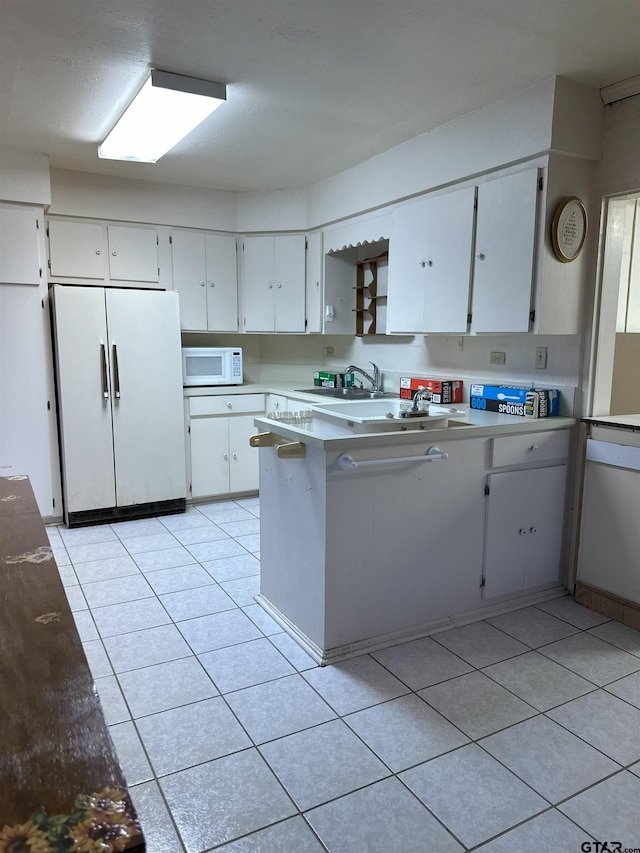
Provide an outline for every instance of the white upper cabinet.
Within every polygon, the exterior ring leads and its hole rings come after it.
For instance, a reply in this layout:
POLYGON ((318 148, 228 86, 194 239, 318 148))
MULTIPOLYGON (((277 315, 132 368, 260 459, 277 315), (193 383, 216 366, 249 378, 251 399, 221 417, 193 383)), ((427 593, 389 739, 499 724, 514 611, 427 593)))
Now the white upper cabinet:
POLYGON ((322 314, 323 294, 322 282, 323 278, 322 265, 323 258, 322 253, 322 232, 316 232, 309 235, 307 239, 306 282, 306 331, 310 333, 318 333, 322 331, 322 314))
POLYGON ((48 222, 49 252, 49 276, 52 281, 78 283, 112 283, 118 286, 129 284, 143 284, 157 287, 159 282, 158 237, 157 231, 154 227, 127 225, 111 225, 101 222, 90 222, 50 218, 48 222))
POLYGON ((306 241, 304 235, 259 235, 243 237, 243 331, 248 332, 296 332, 301 333, 305 331, 305 291, 306 241))
POLYGON ((103 223, 84 223, 51 219, 48 224, 50 276, 55 279, 91 279, 103 282, 107 277, 107 251, 105 229, 103 223))
POLYGON ((393 230, 389 245, 387 320, 387 333, 411 334, 433 332, 466 333, 468 326, 471 263, 473 244, 475 187, 467 188, 398 207, 394 214, 393 230))
POLYGON ((139 228, 109 225, 107 229, 108 235, 109 259, 109 273, 112 280, 121 281, 158 282, 159 278, 158 255, 158 238, 155 229, 149 228, 139 228))
POLYGON ((0 204, 0 284, 28 284, 37 285, 42 281, 43 264, 41 244, 41 238, 43 223, 43 209, 24 205, 10 204, 0 204))
POLYGON ((474 269, 472 290, 471 331, 482 333, 526 332, 530 330, 534 273, 534 256, 536 241, 537 207, 539 188, 539 170, 535 168, 501 177, 479 185, 478 192, 474 269))
POLYGON ((181 325, 182 330, 232 332, 238 332, 237 240, 235 236, 210 233, 176 230, 171 233, 173 276, 173 287, 179 292, 181 325))

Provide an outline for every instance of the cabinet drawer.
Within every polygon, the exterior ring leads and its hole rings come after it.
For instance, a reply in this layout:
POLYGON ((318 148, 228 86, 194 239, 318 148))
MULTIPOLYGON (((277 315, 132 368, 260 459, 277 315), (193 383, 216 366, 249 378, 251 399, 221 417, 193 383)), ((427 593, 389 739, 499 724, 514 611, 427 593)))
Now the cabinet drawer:
POLYGON ((257 412, 264 413, 264 394, 231 394, 226 395, 191 397, 189 403, 189 412, 191 416, 224 415, 239 413, 257 412))
POLYGON ((569 445, 569 430, 563 428, 562 430, 498 437, 492 438, 492 454, 491 467, 500 467, 525 464, 556 459, 564 458, 568 455, 569 445))

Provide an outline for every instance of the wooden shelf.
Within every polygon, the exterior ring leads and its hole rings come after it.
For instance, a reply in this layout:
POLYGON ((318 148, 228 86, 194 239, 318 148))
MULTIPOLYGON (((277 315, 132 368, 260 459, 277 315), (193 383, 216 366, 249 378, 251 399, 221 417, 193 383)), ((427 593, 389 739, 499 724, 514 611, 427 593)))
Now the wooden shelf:
MULTIPOLYGON (((356 281, 355 289, 356 293, 356 306, 353 310, 356 316, 356 336, 372 335, 377 333, 378 315, 378 302, 386 301, 386 293, 378 293, 379 285, 379 270, 383 265, 386 269, 388 261, 388 254, 386 252, 373 258, 363 260, 357 264, 356 281), (366 274, 372 278, 365 283, 366 274), (367 322, 365 317, 366 313, 371 319, 367 322)), ((384 332, 384 328, 379 331, 384 332)))

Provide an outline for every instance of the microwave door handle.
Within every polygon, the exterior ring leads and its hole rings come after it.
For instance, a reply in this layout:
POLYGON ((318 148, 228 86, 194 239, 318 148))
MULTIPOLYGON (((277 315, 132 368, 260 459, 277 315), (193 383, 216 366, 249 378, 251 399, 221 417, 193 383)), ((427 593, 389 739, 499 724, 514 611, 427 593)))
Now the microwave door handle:
POLYGON ((108 375, 106 353, 106 349, 105 344, 101 342, 100 345, 101 380, 102 388, 102 396, 104 400, 109 400, 108 375))
POLYGON ((112 346, 113 359, 114 389, 114 395, 115 399, 120 399, 120 385, 119 374, 118 355, 117 346, 115 341, 112 346))

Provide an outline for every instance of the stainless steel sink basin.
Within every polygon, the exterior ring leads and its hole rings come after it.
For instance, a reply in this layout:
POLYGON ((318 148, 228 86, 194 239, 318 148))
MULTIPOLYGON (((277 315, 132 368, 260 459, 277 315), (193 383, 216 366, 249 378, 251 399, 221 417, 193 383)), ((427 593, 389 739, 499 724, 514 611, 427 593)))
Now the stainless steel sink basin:
POLYGON ((351 387, 347 388, 331 388, 315 386, 316 387, 305 389, 295 389, 299 392, 338 399, 359 400, 393 398, 398 398, 398 395, 392 392, 377 391, 373 391, 362 388, 351 387))

